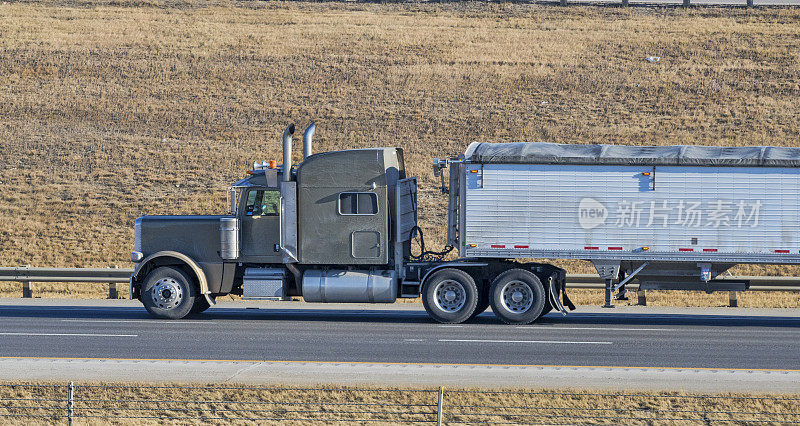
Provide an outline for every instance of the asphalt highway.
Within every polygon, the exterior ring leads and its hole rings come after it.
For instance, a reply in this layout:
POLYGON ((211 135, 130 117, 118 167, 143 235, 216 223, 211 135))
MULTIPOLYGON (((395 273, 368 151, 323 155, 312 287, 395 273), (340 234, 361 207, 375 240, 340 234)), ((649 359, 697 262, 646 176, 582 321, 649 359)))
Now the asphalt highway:
POLYGON ((418 304, 380 306, 315 305, 298 302, 223 303, 190 320, 171 321, 151 319, 143 308, 130 301, 23 301, 3 298, 0 302, 0 357, 210 360, 299 361, 398 363, 649 367, 800 370, 800 310, 697 309, 622 307, 613 310, 585 307, 564 317, 550 313, 539 323, 528 326, 501 325, 488 311, 469 324, 442 325, 431 322, 418 304))

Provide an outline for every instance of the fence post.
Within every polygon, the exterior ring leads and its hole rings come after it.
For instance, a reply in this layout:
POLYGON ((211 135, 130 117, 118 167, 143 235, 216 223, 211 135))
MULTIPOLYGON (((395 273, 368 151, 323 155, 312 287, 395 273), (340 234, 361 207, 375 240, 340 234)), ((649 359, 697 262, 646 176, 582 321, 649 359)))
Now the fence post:
POLYGON ((637 305, 643 306, 647 306, 646 299, 646 291, 644 290, 638 290, 637 293, 637 305))
MULTIPOLYGON (((109 283, 109 287, 108 298, 111 299, 118 299, 119 297, 119 293, 117 285, 117 283, 109 283)), ((116 269, 117 267, 116 265, 112 265, 109 267, 116 269)))
POLYGON ((74 402, 74 383, 70 380, 68 390, 68 426, 73 426, 74 402))
POLYGON ((441 426, 442 424, 443 412, 444 386, 440 386, 438 392, 437 416, 437 420, 436 422, 437 426, 441 426))
POLYGON ((729 307, 738 307, 737 292, 733 291, 729 291, 729 307))

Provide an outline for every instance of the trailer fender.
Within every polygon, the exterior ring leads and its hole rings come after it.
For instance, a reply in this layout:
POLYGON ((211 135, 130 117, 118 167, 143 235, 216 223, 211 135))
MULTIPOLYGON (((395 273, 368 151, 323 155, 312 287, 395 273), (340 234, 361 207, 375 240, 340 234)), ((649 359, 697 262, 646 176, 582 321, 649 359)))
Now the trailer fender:
POLYGON ((131 288, 130 288, 132 299, 135 293, 134 283, 139 281, 144 278, 140 276, 143 271, 147 270, 149 266, 155 262, 171 258, 175 262, 179 264, 184 264, 190 268, 194 274, 199 286, 200 293, 203 294, 209 305, 214 306, 215 300, 211 297, 205 274, 196 262, 187 255, 174 251, 160 251, 149 256, 139 263, 135 269, 131 279, 131 288))

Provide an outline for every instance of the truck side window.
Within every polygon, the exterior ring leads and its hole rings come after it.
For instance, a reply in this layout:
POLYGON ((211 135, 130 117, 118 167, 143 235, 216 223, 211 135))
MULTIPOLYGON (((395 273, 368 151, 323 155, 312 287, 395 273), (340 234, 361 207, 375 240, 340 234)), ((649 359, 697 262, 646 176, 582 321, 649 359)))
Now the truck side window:
POLYGON ((249 216, 279 216, 279 203, 280 195, 279 191, 261 190, 252 190, 248 192, 248 194, 245 209, 245 214, 249 216))
POLYGON ((342 215, 374 215, 378 213, 378 208, 377 195, 374 193, 362 193, 348 192, 339 194, 339 213, 342 215))

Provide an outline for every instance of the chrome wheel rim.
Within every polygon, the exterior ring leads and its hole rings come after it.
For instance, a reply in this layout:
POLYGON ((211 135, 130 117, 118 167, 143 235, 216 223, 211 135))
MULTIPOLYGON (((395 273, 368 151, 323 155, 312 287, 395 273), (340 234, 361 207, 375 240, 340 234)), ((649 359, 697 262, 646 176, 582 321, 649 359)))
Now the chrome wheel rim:
POLYGON ((513 313, 523 313, 528 311, 534 303, 534 297, 532 289, 525 283, 521 281, 516 280, 506 283, 503 287, 501 293, 501 301, 504 308, 513 313))
POLYGON ((173 278, 169 277, 158 279, 151 291, 151 295, 155 306, 162 309, 172 309, 178 306, 183 301, 183 293, 181 285, 173 278))
POLYGON ((457 312, 463 308, 466 302, 466 291, 463 285, 457 281, 453 280, 444 280, 437 284, 434 290, 434 301, 436 306, 441 310, 450 313, 457 312))

